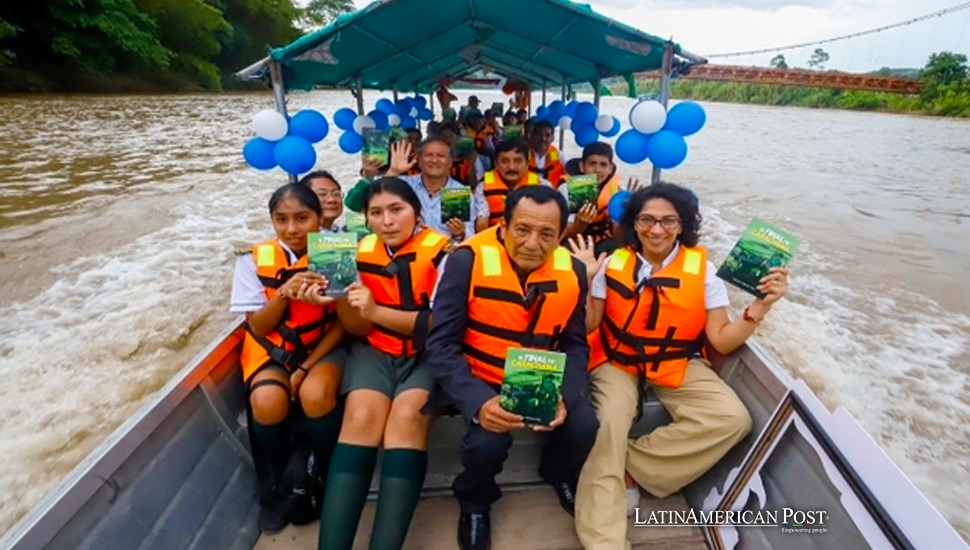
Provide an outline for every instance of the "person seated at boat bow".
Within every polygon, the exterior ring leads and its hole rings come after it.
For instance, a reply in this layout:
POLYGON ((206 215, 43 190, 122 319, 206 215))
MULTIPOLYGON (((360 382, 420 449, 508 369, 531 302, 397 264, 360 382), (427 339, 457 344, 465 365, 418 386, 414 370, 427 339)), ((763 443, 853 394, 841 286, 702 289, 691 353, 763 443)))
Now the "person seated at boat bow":
POLYGON ((398 550, 403 545, 427 469, 427 435, 432 416, 421 413, 432 384, 423 347, 430 319, 430 301, 437 278, 437 267, 444 256, 448 238, 420 224, 422 209, 418 197, 408 183, 396 178, 381 178, 370 184, 365 199, 365 214, 374 233, 363 238, 358 245, 357 264, 360 281, 347 286, 347 297, 336 300, 339 317, 350 334, 360 337, 352 342, 339 393, 346 398, 346 410, 327 479, 319 535, 319 549, 346 550, 351 549, 374 471, 379 445, 384 447, 380 486, 369 548, 398 550))
POLYGON ((298 184, 288 184, 276 190, 269 201, 269 209, 277 237, 254 246, 238 256, 233 279, 231 312, 246 315, 246 331, 240 357, 243 378, 248 390, 249 431, 260 491, 259 528, 267 532, 279 531, 288 523, 288 500, 280 481, 293 449, 292 440, 299 418, 292 415, 291 401, 297 401, 305 417, 300 427, 308 436, 317 460, 325 465, 332 453, 340 423, 337 395, 346 352, 339 346, 344 332, 332 304, 319 303, 315 297, 327 287, 327 281, 321 275, 307 271, 307 234, 320 229, 322 210, 318 196, 308 187, 298 184))
POLYGON ((636 483, 659 499, 674 493, 706 472, 751 430, 751 417, 742 402, 702 355, 703 343, 726 355, 744 344, 772 306, 788 292, 787 268, 773 268, 758 287, 766 296, 753 302, 739 319, 729 320, 727 292, 705 250, 698 245, 701 218, 696 198, 690 190, 672 184, 658 183, 637 190, 627 202, 620 224, 624 246, 607 258, 602 254, 594 258, 591 240, 574 242, 574 248, 592 275, 587 324, 590 340, 591 393, 600 425, 595 444, 580 474, 576 512, 576 530, 586 550, 629 548, 626 538, 628 523, 624 507, 624 468, 636 483), (651 387, 674 421, 636 439, 628 439, 632 424, 637 419, 647 384, 651 387))
POLYGON ((587 283, 584 265, 558 244, 566 224, 568 205, 559 193, 547 186, 526 186, 510 193, 500 225, 473 236, 446 259, 433 304, 433 324, 428 341, 431 370, 437 383, 428 407, 455 403, 467 422, 467 430, 458 452, 464 469, 454 480, 453 488, 461 509, 458 530, 459 548, 466 550, 490 548, 490 506, 502 496, 494 477, 501 472, 516 430, 524 428, 523 417, 502 409, 498 390, 503 381, 504 364, 509 348, 520 347, 558 351, 567 355, 557 414, 549 427, 535 426, 534 431, 547 431, 538 474, 555 489, 563 508, 572 513, 578 474, 595 437, 597 426, 588 398, 588 346, 584 329, 587 283))
POLYGON ((486 206, 488 215, 475 218, 477 232, 499 225, 505 213, 507 195, 514 190, 526 186, 544 185, 551 188, 550 183, 528 169, 527 159, 528 149, 523 139, 501 141, 496 148, 494 169, 484 173, 482 180, 475 189, 475 203, 486 206))

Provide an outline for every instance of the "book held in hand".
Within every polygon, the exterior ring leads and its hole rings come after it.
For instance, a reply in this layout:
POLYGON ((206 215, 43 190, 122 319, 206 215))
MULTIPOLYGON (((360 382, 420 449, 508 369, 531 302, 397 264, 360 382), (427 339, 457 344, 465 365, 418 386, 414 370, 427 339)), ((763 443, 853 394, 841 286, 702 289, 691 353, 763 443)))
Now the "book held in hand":
POLYGON ((374 128, 364 128, 362 135, 364 143, 362 152, 365 160, 374 159, 379 160, 383 166, 388 164, 389 160, 389 147, 390 135, 388 131, 381 130, 374 128))
POLYGON ((786 267, 798 248, 799 240, 787 232, 760 219, 754 217, 717 272, 718 277, 760 298, 765 294, 757 290, 760 279, 768 274, 771 267, 786 267))
POLYGON ((562 381, 565 367, 566 357, 565 353, 527 348, 509 348, 504 367, 504 378, 500 394, 500 406, 509 411, 522 416, 526 424, 547 426, 555 417, 561 394, 562 381))
POLYGON ((358 238, 356 233, 349 232, 337 233, 323 232, 310 232, 308 236, 308 250, 309 270, 320 274, 327 278, 329 283, 326 292, 326 296, 341 297, 346 296, 346 287, 357 280, 357 266, 356 268, 358 238))
POLYGON ((596 204, 598 189, 598 183, 596 174, 586 174, 567 177, 566 183, 568 194, 569 212, 574 214, 577 213, 584 204, 589 203, 596 204))
POLYGON ((503 138, 508 140, 521 138, 523 134, 522 126, 518 125, 508 125, 503 128, 503 138))
POLYGON ((452 218, 456 218, 464 222, 470 221, 471 191, 469 188, 446 188, 441 190, 441 222, 445 223, 452 218))
POLYGON ((469 158, 475 147, 475 143, 474 138, 462 136, 464 137, 459 137, 456 146, 456 158, 461 159, 469 158))
POLYGON ((498 117, 502 117, 504 112, 504 108, 505 106, 504 102, 493 102, 491 106, 491 110, 493 115, 498 117))
POLYGON ((358 241, 373 231, 367 226, 366 214, 345 210, 345 220, 346 232, 357 234, 358 241))

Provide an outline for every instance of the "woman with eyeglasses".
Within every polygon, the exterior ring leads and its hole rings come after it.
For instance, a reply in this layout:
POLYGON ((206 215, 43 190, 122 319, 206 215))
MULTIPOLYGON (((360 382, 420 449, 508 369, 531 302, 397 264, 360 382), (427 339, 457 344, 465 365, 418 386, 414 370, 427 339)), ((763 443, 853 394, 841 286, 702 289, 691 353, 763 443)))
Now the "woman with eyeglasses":
POLYGON ((342 193, 340 185, 334 177, 327 171, 315 171, 307 174, 300 179, 299 184, 308 187, 316 193, 322 206, 322 215, 320 219, 320 232, 344 232, 346 227, 338 225, 336 221, 343 212, 342 193))
POLYGON ((771 307, 788 292, 787 268, 773 268, 757 287, 766 297, 754 300, 733 322, 727 314, 728 296, 724 283, 715 276, 716 268, 698 244, 701 221, 697 199, 690 190, 673 184, 659 183, 637 190, 627 202, 620 223, 624 246, 608 257, 594 257, 592 240, 572 244, 576 254, 587 265, 590 288, 587 306, 587 330, 589 334, 592 399, 600 424, 595 443, 581 472, 577 489, 576 530, 586 550, 626 548, 627 516, 639 502, 639 485, 660 499, 674 493, 706 472, 751 430, 751 418, 744 405, 703 356, 706 345, 725 355, 735 350, 749 338, 771 307), (674 421, 636 439, 627 439, 649 385, 674 421))

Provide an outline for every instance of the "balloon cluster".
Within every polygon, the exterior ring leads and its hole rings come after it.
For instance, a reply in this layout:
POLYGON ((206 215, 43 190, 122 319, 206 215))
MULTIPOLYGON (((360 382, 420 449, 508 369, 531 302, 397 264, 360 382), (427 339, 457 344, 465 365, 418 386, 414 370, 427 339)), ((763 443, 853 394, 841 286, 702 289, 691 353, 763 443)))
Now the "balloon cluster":
POLYGON ((312 144, 323 140, 329 132, 329 126, 325 117, 315 110, 301 110, 287 120, 285 116, 274 110, 266 109, 253 116, 252 127, 257 136, 246 143, 243 149, 243 157, 250 166, 260 170, 269 170, 278 166, 286 172, 292 174, 308 173, 316 163, 316 152, 312 144))
POLYGON ((632 129, 626 131, 620 135, 614 146, 617 157, 627 164, 637 164, 649 159, 654 166, 663 169, 671 169, 681 164, 686 157, 688 150, 685 137, 694 134, 702 128, 706 120, 706 114, 699 104, 692 102, 682 102, 672 107, 668 112, 661 103, 654 100, 642 100, 632 107, 629 114, 629 119, 632 129))
POLYGON ((357 154, 364 146, 363 134, 364 128, 374 128, 384 130, 394 127, 405 129, 417 128, 417 120, 430 121, 433 117, 433 113, 427 106, 427 99, 421 96, 403 97, 395 102, 383 97, 377 101, 373 110, 363 115, 359 115, 351 109, 345 107, 337 110, 334 114, 334 122, 336 126, 344 131, 338 141, 339 149, 348 154, 357 154))
POLYGON ((536 109, 536 119, 547 121, 553 125, 573 132, 575 141, 579 146, 583 147, 598 140, 600 136, 607 137, 612 137, 620 133, 621 123, 617 118, 604 114, 599 114, 596 106, 589 102, 580 102, 573 100, 567 104, 561 100, 555 100, 547 106, 543 105, 536 109))

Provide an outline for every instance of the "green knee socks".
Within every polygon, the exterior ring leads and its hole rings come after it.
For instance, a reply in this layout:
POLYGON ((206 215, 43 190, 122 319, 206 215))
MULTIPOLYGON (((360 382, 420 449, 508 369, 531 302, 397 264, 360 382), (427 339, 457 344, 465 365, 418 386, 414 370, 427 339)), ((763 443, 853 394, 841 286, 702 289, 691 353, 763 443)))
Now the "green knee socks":
POLYGON ((337 442, 342 420, 342 410, 339 406, 322 417, 314 418, 307 417, 303 424, 303 429, 314 451, 316 457, 320 462, 321 470, 325 476, 337 442))
POLYGON ((318 550, 350 550, 353 544, 360 517, 368 492, 376 460, 377 448, 338 443, 335 448, 331 458, 322 509, 318 543, 318 550))
POLYGON ((421 491, 427 468, 427 453, 421 450, 407 449, 389 449, 384 452, 381 471, 381 479, 375 519, 369 549, 374 550, 399 550, 403 545, 421 491))

